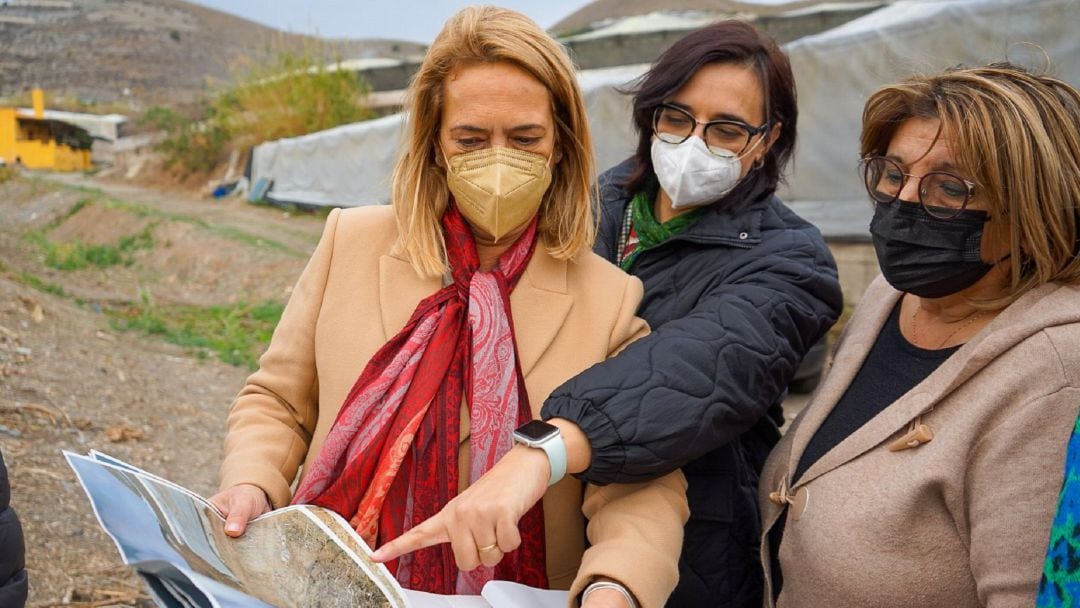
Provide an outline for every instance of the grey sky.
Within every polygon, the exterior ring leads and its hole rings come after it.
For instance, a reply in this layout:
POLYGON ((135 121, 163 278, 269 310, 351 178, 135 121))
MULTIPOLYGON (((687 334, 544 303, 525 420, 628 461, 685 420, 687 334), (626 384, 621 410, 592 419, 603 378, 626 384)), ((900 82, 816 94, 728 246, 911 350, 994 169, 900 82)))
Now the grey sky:
MULTIPOLYGON (((372 38, 393 38, 429 43, 452 14, 464 6, 486 2, 452 0, 194 0, 200 4, 294 33, 317 33, 323 37, 372 38)), ((588 0, 500 0, 492 3, 520 11, 533 18, 540 26, 547 28, 590 1, 588 0)))

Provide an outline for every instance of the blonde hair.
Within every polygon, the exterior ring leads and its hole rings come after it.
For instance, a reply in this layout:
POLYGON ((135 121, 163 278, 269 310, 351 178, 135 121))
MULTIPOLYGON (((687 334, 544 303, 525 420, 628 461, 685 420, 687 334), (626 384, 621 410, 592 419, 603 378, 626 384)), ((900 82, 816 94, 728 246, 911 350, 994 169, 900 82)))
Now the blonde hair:
POLYGON ((1008 224, 1010 279, 1003 296, 981 303, 988 307, 1004 307, 1034 287, 1050 282, 1080 283, 1080 256, 1077 251, 1080 226, 1080 136, 1075 125, 1080 124, 1080 92, 1068 84, 1050 76, 1034 74, 1013 64, 1001 63, 975 68, 953 68, 937 75, 915 76, 903 82, 880 89, 869 98, 863 114, 861 156, 883 155, 900 124, 910 118, 931 118, 940 120, 939 136, 950 144, 958 168, 976 184, 975 196, 987 203, 989 215, 1008 224))
POLYGON ((434 142, 438 140, 446 80, 460 67, 475 64, 506 62, 523 69, 544 85, 550 93, 555 126, 555 158, 560 160, 553 168, 553 180, 539 208, 538 232, 549 253, 558 259, 572 259, 581 251, 591 249, 596 230, 588 189, 595 179, 592 145, 584 104, 572 63, 563 48, 527 17, 511 10, 488 6, 464 8, 450 19, 434 41, 407 92, 408 124, 393 174, 392 203, 400 232, 399 251, 405 254, 420 276, 441 276, 448 270, 441 221, 449 200, 445 170, 437 164, 434 142))

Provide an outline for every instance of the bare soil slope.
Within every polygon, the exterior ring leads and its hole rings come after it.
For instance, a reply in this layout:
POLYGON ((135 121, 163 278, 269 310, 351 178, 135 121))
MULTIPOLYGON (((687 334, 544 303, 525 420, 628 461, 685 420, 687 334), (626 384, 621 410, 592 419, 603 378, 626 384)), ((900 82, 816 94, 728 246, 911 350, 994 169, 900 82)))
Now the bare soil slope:
MULTIPOLYGON (((16 95, 29 86, 40 86, 51 92, 102 102, 133 100, 142 105, 190 103, 205 87, 228 80, 246 62, 265 60, 273 51, 288 48, 298 49, 313 39, 306 36, 285 33, 230 14, 180 0, 74 0, 68 8, 0 5, 0 17, 29 20, 25 23, 0 21, 0 95, 16 95)), ((400 41, 364 40, 328 40, 328 50, 344 58, 373 56, 400 57, 422 52, 422 45, 400 41)))
POLYGON ((65 449, 82 453, 97 448, 207 495, 214 492, 228 405, 249 371, 165 342, 141 332, 116 330, 107 312, 110 308, 149 298, 161 304, 220 305, 236 299, 284 301, 320 234, 323 219, 316 216, 297 216, 236 201, 208 201, 138 189, 88 183, 84 178, 68 178, 68 183, 23 179, 0 184, 0 443, 11 475, 13 503, 21 517, 26 535, 31 586, 30 607, 149 605, 140 585, 121 564, 116 549, 97 525, 88 502, 60 453, 65 449), (130 261, 112 266, 61 270, 49 265, 46 252, 77 242, 107 244, 146 230, 151 236, 149 246, 131 251, 130 261))

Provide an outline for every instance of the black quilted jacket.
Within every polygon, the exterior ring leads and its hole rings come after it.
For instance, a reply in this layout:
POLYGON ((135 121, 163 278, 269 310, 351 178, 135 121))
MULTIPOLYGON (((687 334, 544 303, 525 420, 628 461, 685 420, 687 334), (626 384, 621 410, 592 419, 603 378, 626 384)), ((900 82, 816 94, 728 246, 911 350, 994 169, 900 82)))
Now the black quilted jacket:
MULTIPOLYGON (((795 214, 769 192, 760 192, 734 216, 711 209, 687 231, 638 256, 629 272, 643 280, 646 293, 638 312, 649 324, 653 332, 610 360, 597 364, 557 389, 543 405, 542 416, 572 419, 586 432, 592 447, 592 464, 580 477, 597 484, 645 481, 682 467, 687 478, 691 516, 686 528, 679 585, 667 605, 677 607, 760 607, 762 583, 757 552, 760 525, 756 503, 758 475, 770 448, 778 439, 786 388, 804 355, 835 322, 843 305, 835 264, 818 230, 795 214)), ((627 161, 600 176, 601 224, 595 251, 612 262, 630 195, 622 187, 633 161, 627 161)))
POLYGON ((25 605, 28 592, 28 582, 24 559, 24 541, 22 529, 14 509, 10 507, 10 488, 6 466, 0 452, 0 608, 19 608, 25 605))

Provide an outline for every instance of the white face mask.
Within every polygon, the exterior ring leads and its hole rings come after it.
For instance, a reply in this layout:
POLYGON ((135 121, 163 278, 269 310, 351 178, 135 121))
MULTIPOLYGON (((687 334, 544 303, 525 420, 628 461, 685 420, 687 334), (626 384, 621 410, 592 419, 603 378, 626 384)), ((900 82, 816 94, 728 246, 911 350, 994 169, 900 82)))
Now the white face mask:
POLYGON ((721 150, 719 155, 710 152, 703 140, 695 135, 680 144, 667 143, 658 138, 653 139, 651 151, 653 166, 661 187, 671 200, 674 209, 704 206, 717 200, 732 190, 739 181, 742 167, 740 158, 729 151, 721 150))

